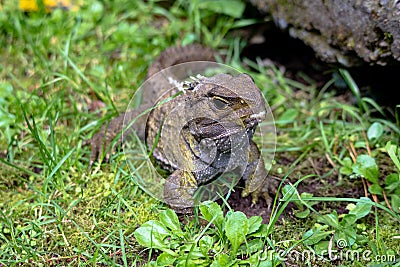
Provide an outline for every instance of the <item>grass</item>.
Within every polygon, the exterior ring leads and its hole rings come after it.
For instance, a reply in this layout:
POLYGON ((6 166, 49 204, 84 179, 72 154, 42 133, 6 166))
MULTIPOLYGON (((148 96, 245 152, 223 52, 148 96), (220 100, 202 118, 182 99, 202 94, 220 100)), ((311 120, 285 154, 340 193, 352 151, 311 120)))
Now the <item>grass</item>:
MULTIPOLYGON (((362 97, 349 73, 344 70, 333 70, 332 80, 321 89, 312 81, 301 83, 288 79, 274 67, 265 67, 261 63, 239 60, 238 55, 246 41, 231 32, 256 20, 238 19, 240 9, 232 9, 233 4, 244 5, 241 1, 219 7, 216 14, 207 3, 178 1, 168 8, 155 1, 86 1, 77 13, 59 10, 23 14, 11 0, 0 6, 0 102, 0 258, 0 265, 9 266, 129 266, 154 260, 159 254, 158 250, 146 250, 135 240, 134 231, 146 221, 157 220, 166 207, 143 192, 133 181, 126 169, 123 153, 116 153, 109 163, 97 164, 92 169, 88 168, 90 148, 82 145, 83 140, 87 140, 108 120, 124 110, 133 94, 143 81, 147 67, 162 50, 173 45, 200 42, 222 52, 229 64, 239 69, 250 72, 268 100, 274 114, 278 130, 277 149, 271 175, 296 185, 298 197, 278 202, 274 209, 282 213, 280 220, 277 213, 271 217, 266 246, 287 251, 298 245, 303 249, 318 249, 333 237, 332 231, 341 234, 339 230, 317 219, 323 215, 332 215, 336 209, 342 218, 349 212, 344 208, 350 203, 362 203, 363 183, 369 184, 376 196, 375 209, 352 223, 358 238, 351 248, 356 249, 365 244, 376 256, 394 252, 399 260, 399 212, 396 208, 399 193, 395 181, 385 184, 389 175, 393 177, 400 172, 396 167, 400 132, 399 124, 376 114, 384 112, 373 100, 362 97), (363 180, 353 169, 367 169, 359 159, 359 155, 367 155, 375 160, 378 171, 378 179, 363 180), (302 241, 306 232, 311 229, 325 233, 320 226, 332 232, 315 244, 305 245, 302 241), (335 94, 335 90, 345 80, 359 103, 354 105, 335 94), (292 214, 309 209, 308 215, 301 219, 292 214), (349 188, 361 188, 350 197, 349 188), (282 209, 291 202, 297 205, 282 209), (374 122, 380 125, 370 130, 374 122), (395 146, 387 150, 388 142, 395 146), (299 195, 302 191, 314 195, 299 195), (385 195, 378 188, 384 188, 385 195)), ((188 236, 212 235, 210 228, 204 229, 196 217, 184 230, 188 236)), ((362 260, 354 262, 345 261, 308 263, 309 265, 366 264, 362 260)), ((220 242, 229 253, 229 240, 212 236, 220 242)))

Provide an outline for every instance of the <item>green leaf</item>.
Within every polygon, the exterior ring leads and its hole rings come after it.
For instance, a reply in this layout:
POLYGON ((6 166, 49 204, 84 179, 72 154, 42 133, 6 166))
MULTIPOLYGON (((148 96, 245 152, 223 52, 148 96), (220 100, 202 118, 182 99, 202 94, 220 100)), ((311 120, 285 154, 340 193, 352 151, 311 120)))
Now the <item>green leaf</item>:
POLYGON ((229 241, 231 242, 232 246, 232 254, 235 255, 240 245, 245 239, 247 234, 248 234, 249 226, 248 220, 246 216, 243 212, 237 211, 236 212, 228 213, 226 217, 225 228, 226 235, 229 241))
POLYGON ((316 254, 322 256, 326 256, 329 247, 330 241, 321 241, 316 244, 315 243, 314 249, 316 254))
POLYGON ((378 183, 378 176, 379 172, 378 167, 375 161, 375 159, 368 155, 361 155, 357 157, 356 164, 353 165, 353 172, 364 177, 364 178, 373 183, 378 183))
POLYGON ((199 241, 199 247, 201 252, 204 256, 208 257, 208 251, 212 249, 214 245, 214 241, 212 237, 205 235, 207 236, 203 236, 199 241))
POLYGON ((256 23, 260 22, 256 19, 252 19, 253 18, 249 19, 244 19, 238 20, 234 22, 231 28, 233 29, 234 28, 240 28, 250 26, 254 24, 258 24, 256 23))
POLYGON ((270 267, 274 266, 271 260, 263 260, 265 261, 260 261, 258 265, 256 266, 261 267, 270 267))
MULTIPOLYGON (((11 83, 2 81, 1 83, 0 81, 0 101, 4 101, 3 100, 4 98, 2 97, 6 96, 6 97, 11 95, 12 91, 13 91, 13 87, 11 83)), ((0 102, 2 104, 4 103, 0 102)))
POLYGON ((176 260, 176 256, 171 255, 165 252, 163 252, 158 256, 156 262, 158 267, 159 266, 169 266, 173 265, 174 261, 176 260))
POLYGON ((349 247, 353 245, 355 243, 356 239, 356 230, 352 227, 348 226, 338 231, 336 231, 334 236, 334 240, 336 244, 342 248, 345 247, 349 247))
POLYGON ((218 254, 215 258, 215 259, 211 265, 211 267, 219 267, 230 266, 231 264, 231 262, 229 256, 225 254, 218 254))
POLYGON ((396 173, 392 173, 387 176, 385 180, 385 189, 390 190, 390 191, 395 189, 399 187, 400 187, 400 175, 396 173))
POLYGON ((284 124, 294 122, 298 115, 298 110, 296 109, 287 109, 279 118, 276 122, 278 124, 284 124))
POLYGON ((305 211, 296 211, 295 210, 294 215, 298 218, 304 219, 305 218, 310 214, 310 210, 308 209, 303 210, 305 211))
POLYGON ((353 173, 352 168, 353 164, 352 160, 348 157, 345 157, 342 162, 343 166, 340 169, 340 173, 345 174, 343 175, 348 175, 348 176, 352 174, 353 173))
POLYGON ((255 239, 254 239, 242 244, 239 248, 238 253, 239 254, 251 254, 260 251, 262 251, 265 245, 265 240, 263 240, 259 238, 255 239))
POLYGON ((368 198, 363 197, 359 199, 368 201, 369 203, 358 202, 354 208, 350 210, 349 214, 353 214, 356 215, 357 219, 363 218, 364 217, 369 214, 372 206, 372 201, 368 198))
MULTIPOLYGON (((252 254, 249 259, 250 263, 250 266, 265 267, 267 267, 280 266, 276 264, 276 261, 268 259, 269 258, 265 256, 267 255, 263 255, 265 252, 261 250, 257 253, 252 254), (274 262, 275 264, 272 263, 274 262)), ((248 266, 248 262, 247 265, 242 265, 244 266, 248 266)), ((242 266, 241 264, 240 266, 242 266)))
POLYGON ((302 241, 304 245, 312 245, 316 244, 321 241, 321 240, 326 238, 326 236, 327 236, 334 232, 335 231, 324 231, 329 227, 326 225, 324 225, 317 228, 314 228, 309 230, 305 233, 303 234, 302 239, 304 241, 302 241))
POLYGON ((378 122, 374 122, 369 128, 367 131, 367 134, 368 140, 373 141, 378 139, 382 136, 383 132, 383 128, 382 124, 378 122))
POLYGON ((258 230, 254 233, 251 234, 252 237, 267 237, 270 233, 269 227, 267 225, 263 224, 262 223, 258 230))
POLYGON ((248 219, 249 227, 248 235, 249 234, 253 233, 257 231, 258 231, 262 223, 262 217, 260 216, 253 216, 248 219))
POLYGON ((204 0, 199 2, 198 8, 202 9, 206 9, 216 13, 224 14, 235 18, 240 18, 244 12, 245 6, 244 2, 240 0, 208 0, 204 1, 204 0))
POLYGON ((357 221, 357 216, 354 214, 352 214, 348 213, 350 214, 345 214, 342 219, 340 223, 340 224, 342 227, 351 226, 357 221))
POLYGON ((155 262, 157 261, 151 261, 145 264, 147 265, 144 266, 149 267, 158 267, 157 263, 155 262))
POLYGON ((169 209, 162 211, 159 216, 160 220, 160 221, 164 226, 173 231, 172 233, 176 234, 178 233, 182 233, 182 229, 181 231, 179 220, 178 217, 174 211, 170 209, 169 209))
POLYGON ((315 201, 309 200, 313 198, 313 194, 306 192, 304 192, 300 194, 300 199, 297 201, 294 202, 300 207, 301 207, 301 210, 303 210, 303 206, 307 206, 308 207, 314 205, 318 203, 319 202, 315 201))
POLYGON ((317 222, 323 223, 327 225, 331 226, 336 229, 340 226, 339 225, 338 216, 336 211, 333 211, 332 213, 321 216, 317 218, 317 222))
POLYGON ((206 201, 201 204, 199 208, 201 212, 204 217, 208 222, 212 222, 220 231, 222 231, 224 218, 223 213, 221 208, 217 203, 210 201, 206 201))
POLYGON ((400 171, 400 157, 397 153, 399 152, 399 148, 395 145, 393 145, 389 142, 388 142, 385 147, 387 152, 394 163, 399 171, 400 171))
POLYGON ((195 34, 190 32, 190 33, 185 34, 181 42, 182 42, 182 46, 185 46, 191 44, 196 41, 196 36, 195 34))
POLYGON ((400 213, 400 196, 398 195, 392 195, 391 198, 391 204, 392 208, 395 212, 400 213))
POLYGON ((372 184, 368 189, 368 190, 371 194, 382 195, 383 190, 382 187, 378 184, 372 184))
POLYGON ((164 239, 170 235, 169 231, 164 227, 164 225, 159 222, 154 220, 151 220, 146 222, 141 226, 134 231, 134 235, 139 244, 146 247, 151 248, 155 248, 163 250, 168 249, 168 245, 164 243, 164 239))
POLYGON ((188 253, 190 254, 183 254, 178 257, 174 263, 173 267, 174 266, 179 267, 198 266, 203 266, 205 267, 210 265, 210 262, 201 255, 201 258, 198 257, 192 253, 188 253))
POLYGON ((298 195, 297 189, 293 186, 288 184, 284 186, 282 190, 282 196, 281 201, 286 202, 284 201, 289 201, 298 200, 298 195))
MULTIPOLYGON (((312 193, 304 192, 300 194, 301 199, 312 198, 313 196, 313 194, 312 193)), ((309 201, 308 199, 307 201, 309 201)))

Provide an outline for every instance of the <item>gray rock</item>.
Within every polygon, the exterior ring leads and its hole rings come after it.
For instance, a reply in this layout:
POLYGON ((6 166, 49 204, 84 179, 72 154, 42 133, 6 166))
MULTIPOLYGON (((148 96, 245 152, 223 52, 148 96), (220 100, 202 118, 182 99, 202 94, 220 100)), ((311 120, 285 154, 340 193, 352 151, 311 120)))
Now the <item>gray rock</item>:
POLYGON ((400 65, 400 0, 283 0, 250 0, 259 10, 272 16, 276 25, 282 29, 287 30, 292 37, 298 38, 311 47, 322 60, 329 63, 340 63, 345 66, 354 66, 363 64, 378 65, 400 65))

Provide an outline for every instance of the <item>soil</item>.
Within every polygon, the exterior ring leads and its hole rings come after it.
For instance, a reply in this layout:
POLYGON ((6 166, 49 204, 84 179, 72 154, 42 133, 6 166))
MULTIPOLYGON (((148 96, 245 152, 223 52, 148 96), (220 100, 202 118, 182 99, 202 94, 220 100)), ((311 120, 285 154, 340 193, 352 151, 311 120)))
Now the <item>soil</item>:
MULTIPOLYGON (((339 183, 337 176, 333 175, 324 179, 316 178, 307 179, 300 183, 297 189, 300 194, 304 192, 310 193, 314 196, 324 197, 355 198, 359 198, 364 196, 364 191, 362 183, 360 180, 356 181, 344 180, 339 183)), ((268 223, 271 215, 271 209, 267 207, 267 203, 264 199, 260 198, 256 204, 252 204, 251 196, 244 198, 240 197, 243 190, 243 183, 242 183, 235 187, 235 190, 228 199, 228 203, 233 210, 237 211, 241 211, 249 217, 254 216, 261 216, 263 220, 263 223, 268 223)), ((346 204, 335 202, 321 202, 321 203, 314 205, 313 208, 318 211, 323 210, 335 209, 339 214, 347 212, 345 211, 346 204)), ((293 218, 294 214, 293 212, 299 209, 292 203, 289 203, 284 212, 281 216, 285 216, 287 218, 293 218)), ((292 184, 296 183, 296 179, 289 179, 284 183, 287 184, 290 182, 292 184)), ((306 167, 303 171, 305 176, 309 169, 306 167)), ((271 197, 275 197, 276 193, 271 193, 271 197)), ((324 168, 332 168, 325 164, 324 168)), ((219 204, 223 204, 221 200, 218 200, 219 204)), ((299 169, 303 167, 300 165, 299 169)))

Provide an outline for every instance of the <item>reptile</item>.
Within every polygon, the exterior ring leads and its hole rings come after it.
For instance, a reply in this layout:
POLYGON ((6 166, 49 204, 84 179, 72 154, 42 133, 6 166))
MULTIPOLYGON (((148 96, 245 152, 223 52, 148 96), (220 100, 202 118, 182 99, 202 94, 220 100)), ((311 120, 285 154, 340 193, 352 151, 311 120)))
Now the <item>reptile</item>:
POLYGON ((187 84, 183 94, 176 86, 169 90, 168 79, 165 75, 154 76, 160 71, 171 66, 191 61, 215 61, 215 55, 211 49, 198 45, 170 47, 163 51, 149 68, 146 77, 146 87, 143 91, 142 104, 137 108, 121 114, 104 127, 88 141, 92 147, 90 165, 106 149, 106 161, 110 155, 109 144, 122 130, 124 120, 129 121, 138 118, 129 130, 135 131, 137 135, 152 151, 152 156, 159 165, 170 173, 164 184, 163 200, 173 209, 178 212, 187 213, 194 205, 193 193, 201 185, 206 184, 216 179, 221 173, 230 172, 238 175, 245 180, 245 187, 242 193, 242 198, 251 195, 254 204, 261 195, 270 206, 272 199, 269 193, 276 191, 276 183, 268 177, 259 149, 252 139, 257 125, 266 118, 265 101, 260 90, 249 75, 245 74, 234 75, 228 74, 217 74, 211 77, 200 77, 187 84), (145 116, 137 117, 149 108, 153 109, 145 116))

